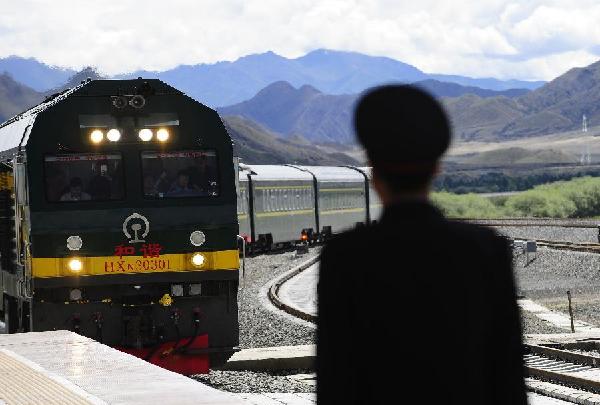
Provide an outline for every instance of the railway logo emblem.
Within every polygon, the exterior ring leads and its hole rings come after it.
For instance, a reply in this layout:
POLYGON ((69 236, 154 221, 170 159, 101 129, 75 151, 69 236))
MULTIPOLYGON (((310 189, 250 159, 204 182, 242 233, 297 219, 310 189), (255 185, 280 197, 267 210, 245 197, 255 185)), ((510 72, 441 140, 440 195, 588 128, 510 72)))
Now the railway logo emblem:
POLYGON ((129 243, 138 243, 145 242, 144 238, 148 235, 150 229, 150 225, 148 219, 144 216, 137 213, 133 213, 133 214, 126 218, 123 224, 123 232, 129 241, 129 243))

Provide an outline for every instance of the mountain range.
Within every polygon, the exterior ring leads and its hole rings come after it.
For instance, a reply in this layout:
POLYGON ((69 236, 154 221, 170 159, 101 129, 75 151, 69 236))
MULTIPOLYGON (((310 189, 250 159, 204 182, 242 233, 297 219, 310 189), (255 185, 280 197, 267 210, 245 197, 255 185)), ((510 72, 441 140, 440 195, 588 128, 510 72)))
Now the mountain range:
MULTIPOLYGON (((600 124, 600 61, 583 68, 574 68, 541 87, 531 91, 517 89, 496 91, 431 80, 419 81, 414 83, 441 99, 453 124, 455 138, 460 142, 477 140, 495 142, 575 130, 581 127, 584 114, 590 127, 600 124)), ((253 120, 268 128, 285 136, 300 135, 314 142, 327 142, 347 144, 353 141, 351 117, 354 104, 358 95, 335 95, 325 94, 310 86, 303 86, 297 89, 287 82, 276 82, 262 90, 254 98, 218 110, 225 115, 239 115, 253 120)))
MULTIPOLYGON (((231 62, 220 62, 212 64, 182 65, 163 71, 140 71, 114 76, 114 78, 130 78, 135 77, 158 78, 183 91, 190 96, 212 107, 232 105, 251 98, 263 88, 276 81, 286 81, 296 87, 309 85, 326 94, 340 95, 358 93, 377 84, 396 82, 411 83, 429 79, 492 90, 523 89, 534 89, 541 86, 545 82, 535 81, 501 80, 489 78, 472 78, 463 76, 426 73, 411 65, 390 58, 366 55, 360 53, 319 49, 297 58, 288 58, 269 52, 245 56, 231 62)), ((47 66, 33 59, 11 57, 0 60, 0 72, 7 72, 16 80, 38 91, 45 91, 59 86, 75 73, 73 70, 47 66)))
POLYGON ((60 86, 66 83, 76 72, 75 70, 50 66, 40 62, 33 58, 24 58, 16 56, 10 56, 5 58, 0 59, 0 73, 4 73, 10 75, 14 80, 23 84, 39 92, 43 92, 60 86))
POLYGON ((214 64, 185 65, 161 72, 140 71, 118 77, 156 77, 181 89, 191 96, 211 106, 225 106, 244 101, 252 97, 263 88, 274 82, 285 81, 296 87, 309 85, 326 94, 336 95, 358 93, 377 84, 396 82, 409 83, 431 79, 494 90, 504 90, 514 88, 534 89, 545 83, 537 81, 504 81, 488 78, 474 78, 451 75, 428 74, 411 65, 390 58, 365 55, 360 53, 319 49, 297 58, 286 58, 271 52, 246 56, 231 62, 221 62, 214 64))
MULTIPOLYGON (((288 136, 301 136, 313 142, 324 143, 350 144, 354 142, 351 116, 358 94, 348 95, 337 95, 325 94, 310 85, 304 85, 297 89, 287 82, 281 81, 272 84, 259 91, 254 97, 248 100, 228 107, 218 108, 219 112, 224 115, 238 115, 255 121, 275 132, 288 136)), ((454 97, 469 94, 482 98, 503 96, 507 98, 520 96, 529 92, 529 90, 517 89, 497 91, 465 86, 430 79, 413 83, 438 97, 454 97)))
MULTIPOLYGON (((206 96, 217 105, 225 100, 243 100, 218 108, 242 153, 270 163, 280 162, 283 158, 301 163, 332 162, 348 162, 348 156, 331 153, 333 146, 353 145, 352 110, 358 96, 365 86, 391 81, 410 82, 425 89, 442 100, 452 121, 455 135, 459 142, 478 141, 505 141, 579 129, 584 113, 590 126, 600 125, 600 62, 581 68, 572 69, 548 83, 532 82, 504 82, 493 79, 473 79, 456 76, 429 75, 412 66, 387 58, 380 58, 349 52, 318 50, 296 59, 287 59, 272 53, 248 56, 233 62, 222 62, 210 65, 181 66, 156 75, 210 106, 202 97, 206 96), (251 94, 251 88, 264 84, 251 94), (310 157, 303 150, 309 151, 310 157)), ((0 76, 0 121, 42 100, 48 95, 87 79, 100 77, 94 69, 88 68, 70 76, 69 80, 49 89, 38 90, 42 83, 56 83, 68 70, 43 65, 32 59, 22 59, 18 65, 16 58, 10 58, 11 64, 0 59, 0 71, 7 66, 37 66, 38 71, 35 75, 37 90, 14 79, 20 76, 25 83, 32 73, 8 71, 0 76)), ((152 71, 126 75, 152 77, 152 71)))
POLYGON ((519 97, 509 98, 503 96, 483 98, 477 95, 469 94, 454 98, 447 98, 443 100, 452 120, 456 136, 463 141, 474 140, 505 140, 549 134, 581 128, 584 114, 590 127, 600 124, 600 61, 585 67, 572 69, 541 87, 519 97))

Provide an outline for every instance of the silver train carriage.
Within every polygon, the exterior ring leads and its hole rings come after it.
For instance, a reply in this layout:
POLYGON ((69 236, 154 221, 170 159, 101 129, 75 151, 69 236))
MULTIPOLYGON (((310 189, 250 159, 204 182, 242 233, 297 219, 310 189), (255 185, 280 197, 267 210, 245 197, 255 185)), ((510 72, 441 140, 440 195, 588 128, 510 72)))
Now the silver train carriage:
POLYGON ((313 242, 323 240, 332 235, 354 227, 367 224, 379 218, 381 211, 381 204, 370 184, 371 170, 367 167, 276 165, 252 165, 240 164, 239 171, 238 200, 238 215, 240 234, 245 240, 248 250, 257 249, 269 249, 274 246, 302 241, 313 242))

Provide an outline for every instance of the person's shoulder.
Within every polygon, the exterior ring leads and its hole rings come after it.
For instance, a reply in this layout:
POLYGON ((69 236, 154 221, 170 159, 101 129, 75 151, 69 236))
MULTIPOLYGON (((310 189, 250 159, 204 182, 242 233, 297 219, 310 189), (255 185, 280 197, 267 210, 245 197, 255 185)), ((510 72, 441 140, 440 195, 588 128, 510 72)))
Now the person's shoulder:
POLYGON ((356 244, 357 241, 367 241, 370 239, 370 235, 374 235, 375 231, 376 225, 371 226, 367 226, 359 227, 336 234, 332 236, 330 240, 327 241, 325 245, 325 249, 333 250, 342 249, 346 249, 353 244, 356 244))

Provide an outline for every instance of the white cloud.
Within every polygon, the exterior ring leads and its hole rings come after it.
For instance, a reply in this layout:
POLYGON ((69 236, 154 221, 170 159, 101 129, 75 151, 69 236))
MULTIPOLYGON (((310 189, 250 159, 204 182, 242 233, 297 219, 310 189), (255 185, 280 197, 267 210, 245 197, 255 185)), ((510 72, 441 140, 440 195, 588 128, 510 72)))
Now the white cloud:
POLYGON ((390 0, 146 0, 142 2, 133 0, 78 1, 72 0, 9 0, 3 2, 3 12, 0 16, 0 56, 12 55, 32 56, 51 64, 80 68, 87 65, 97 66, 105 73, 118 73, 137 69, 164 70, 180 64, 210 63, 222 60, 233 60, 244 55, 271 50, 288 57, 298 56, 316 48, 351 50, 396 58, 430 72, 463 74, 481 77, 551 79, 573 66, 583 66, 598 59, 600 39, 600 5, 597 1, 537 0, 508 1, 504 0, 421 0, 417 2, 390 0))

